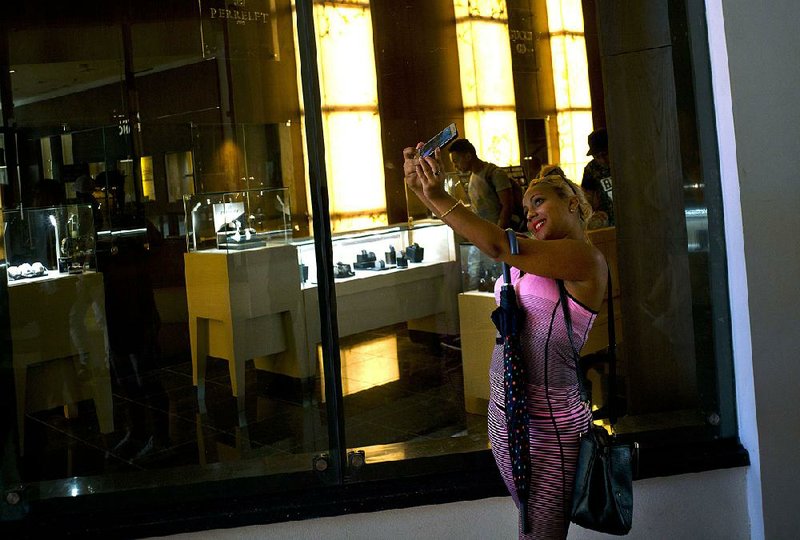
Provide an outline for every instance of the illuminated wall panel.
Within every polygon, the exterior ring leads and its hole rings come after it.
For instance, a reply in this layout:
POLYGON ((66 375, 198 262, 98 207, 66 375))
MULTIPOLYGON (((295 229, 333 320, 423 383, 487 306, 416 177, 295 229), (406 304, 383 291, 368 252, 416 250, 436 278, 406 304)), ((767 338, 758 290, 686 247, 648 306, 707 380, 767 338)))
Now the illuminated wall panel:
POLYGON ((475 146, 479 157, 502 166, 520 164, 510 45, 506 5, 504 0, 454 0, 462 98, 464 109, 464 134, 475 146))
MULTIPOLYGON (((321 101, 321 108, 332 227, 334 232, 377 226, 387 224, 380 121, 378 107, 376 69, 373 45, 373 30, 368 0, 348 0, 348 2, 314 2, 314 17, 321 101), (353 142, 357 141, 357 153, 353 142)), ((303 126, 302 133, 305 144, 306 131, 303 126)), ((298 82, 300 60, 298 55, 298 82)), ((303 103, 301 92, 300 100, 302 109, 303 103)))
POLYGON ((582 9, 580 0, 546 0, 556 103, 556 114, 560 164, 569 178, 580 182, 584 167, 591 158, 586 156, 588 135, 593 129, 582 9))

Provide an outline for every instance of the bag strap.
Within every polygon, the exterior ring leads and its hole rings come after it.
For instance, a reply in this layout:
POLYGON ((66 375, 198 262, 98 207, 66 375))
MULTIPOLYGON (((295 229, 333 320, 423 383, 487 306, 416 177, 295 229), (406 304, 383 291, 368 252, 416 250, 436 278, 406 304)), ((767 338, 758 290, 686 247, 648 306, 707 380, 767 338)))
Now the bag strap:
MULTIPOLYGON (((616 347, 613 302, 613 289, 610 269, 609 267, 607 284, 608 296, 608 342, 609 374, 607 406, 609 413, 609 421, 612 426, 616 423, 617 419, 615 408, 616 364, 616 347)), ((567 292, 563 280, 557 280, 564 318, 575 364, 576 373, 580 390, 581 399, 590 403, 592 398, 586 391, 580 366, 580 356, 574 341, 571 317, 568 306, 567 292)))
POLYGON ((570 312, 568 308, 568 301, 566 289, 562 279, 556 280, 558 286, 560 299, 567 332, 576 372, 576 377, 578 382, 581 400, 587 403, 591 404, 591 395, 588 394, 585 387, 580 367, 579 354, 574 342, 573 331, 570 312))

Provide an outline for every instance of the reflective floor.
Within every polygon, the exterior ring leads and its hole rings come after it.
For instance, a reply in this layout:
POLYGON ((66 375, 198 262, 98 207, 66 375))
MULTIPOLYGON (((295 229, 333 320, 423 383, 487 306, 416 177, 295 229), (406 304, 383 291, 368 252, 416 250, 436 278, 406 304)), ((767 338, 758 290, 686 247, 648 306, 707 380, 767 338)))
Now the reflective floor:
MULTIPOLYGON (((300 456, 301 467, 311 463, 307 456, 329 448, 324 377, 302 381, 255 369, 250 361, 246 374, 245 407, 241 414, 231 393, 227 362, 209 358, 205 410, 201 413, 192 379, 189 353, 153 366, 138 378, 123 366, 116 366, 117 378, 113 382, 114 432, 102 435, 92 401, 81 401, 68 419, 62 406, 25 415, 25 452, 19 464, 23 482, 141 471, 163 471, 176 467, 258 459, 278 470, 291 463, 290 456, 300 456)), ((341 339, 342 388, 344 393, 345 441, 347 448, 366 448, 367 461, 399 455, 452 452, 486 448, 486 416, 467 414, 464 409, 462 365, 458 342, 423 333, 409 333, 404 324, 341 339)))

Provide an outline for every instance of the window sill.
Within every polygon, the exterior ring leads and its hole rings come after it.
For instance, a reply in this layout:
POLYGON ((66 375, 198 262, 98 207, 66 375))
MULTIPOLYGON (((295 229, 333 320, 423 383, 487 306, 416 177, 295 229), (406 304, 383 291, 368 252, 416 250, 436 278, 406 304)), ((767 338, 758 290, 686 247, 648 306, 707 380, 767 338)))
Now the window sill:
MULTIPOLYGON (((184 532, 253 525, 445 503, 508 495, 489 450, 461 454, 370 464, 364 467, 356 478, 349 479, 342 485, 326 485, 308 473, 287 474, 266 483, 262 477, 223 481, 180 488, 162 488, 83 497, 76 500, 54 499, 29 503, 30 513, 22 520, 0 524, 0 529, 24 537, 60 533, 122 537, 160 536, 184 532), (272 489, 265 493, 265 483, 272 489)), ((736 439, 689 442, 685 439, 665 444, 663 434, 658 441, 641 440, 639 473, 637 479, 674 475, 750 465, 747 452, 736 439)))

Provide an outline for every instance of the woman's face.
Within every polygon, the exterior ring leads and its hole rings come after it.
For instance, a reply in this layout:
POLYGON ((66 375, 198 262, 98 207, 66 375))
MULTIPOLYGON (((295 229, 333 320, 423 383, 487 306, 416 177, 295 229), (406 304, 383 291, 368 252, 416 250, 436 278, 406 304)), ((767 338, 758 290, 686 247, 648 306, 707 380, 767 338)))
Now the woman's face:
POLYGON ((555 188, 547 184, 541 183, 534 183, 526 192, 523 198, 523 205, 526 212, 528 229, 538 240, 558 239, 565 238, 572 232, 573 226, 572 219, 574 214, 570 212, 570 199, 561 198, 555 188))

